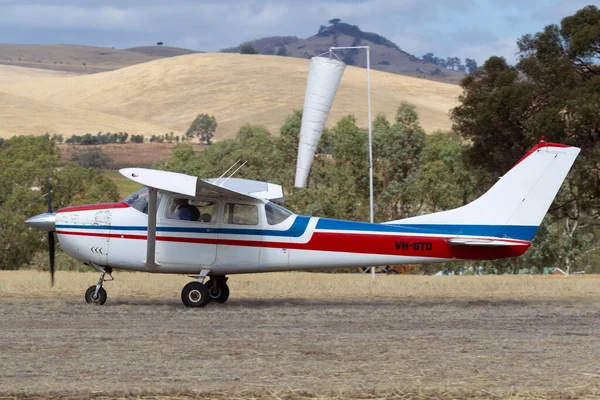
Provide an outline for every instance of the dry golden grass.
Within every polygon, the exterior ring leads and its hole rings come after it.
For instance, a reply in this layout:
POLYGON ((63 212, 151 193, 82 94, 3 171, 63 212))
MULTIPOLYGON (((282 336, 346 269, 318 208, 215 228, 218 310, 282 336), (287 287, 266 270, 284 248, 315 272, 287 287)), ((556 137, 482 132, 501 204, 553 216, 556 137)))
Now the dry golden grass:
MULTIPOLYGON (((264 274, 232 275, 228 281, 235 298, 250 298, 273 299, 294 298, 344 300, 354 300, 362 298, 412 298, 479 299, 592 298, 600 298, 600 275, 562 277, 548 276, 452 276, 442 277, 420 276, 395 276, 377 275, 374 282, 368 274, 337 274, 290 272, 264 274)), ((0 297, 40 297, 45 298, 80 297, 89 286, 96 283, 99 274, 61 271, 57 272, 55 287, 49 288, 49 273, 41 271, 1 271, 0 276, 0 297)), ((105 285, 110 297, 178 298, 181 288, 190 280, 187 276, 114 271, 116 280, 105 285)))
MULTIPOLYGON (((65 106, 58 103, 41 101, 24 96, 10 94, 0 91, 0 137, 7 138, 17 135, 32 135, 39 136, 48 133, 59 133, 68 137, 74 134, 80 135, 89 132, 93 134, 99 131, 108 132, 116 132, 125 131, 131 134, 163 134, 170 131, 168 128, 118 116, 71 106, 65 106)), ((62 79, 53 79, 59 81, 62 79)))
POLYGON ((37 80, 46 80, 54 78, 61 78, 79 75, 70 72, 46 70, 47 69, 29 68, 16 66, 0 65, 0 85, 7 84, 11 84, 25 82, 31 82, 37 80))
POLYGON ((30 44, 0 44, 0 63, 5 64, 26 66, 36 68, 45 68, 61 70, 79 71, 85 73, 96 72, 104 70, 110 70, 149 61, 159 57, 137 52, 91 46, 59 44, 52 45, 30 44))
MULTIPOLYGON (((58 104, 155 124, 177 132, 184 132, 198 113, 214 114, 218 122, 217 138, 232 137, 243 123, 264 124, 275 134, 291 111, 303 107, 309 60, 285 57, 214 54, 196 54, 163 59, 97 74, 0 85, 0 91, 31 98, 50 104, 58 104)), ((422 126, 429 132, 451 128, 448 111, 457 104, 457 97, 462 89, 458 86, 372 70, 372 104, 373 116, 381 112, 393 119, 396 109, 403 101, 414 104, 417 108, 422 126)), ((356 114, 360 126, 367 126, 366 69, 347 67, 329 117, 329 126, 348 113, 356 114)), ((1 137, 16 130, 12 125, 19 123, 33 125, 54 123, 46 117, 38 118, 35 112, 24 111, 0 128, 1 137)), ((88 129, 100 130, 91 120, 88 129)), ((105 123, 113 122, 108 118, 105 123)))
POLYGON ((0 272, 0 397, 39 398, 235 399, 451 399, 598 398, 600 391, 598 317, 600 310, 599 277, 467 277, 378 276, 373 284, 369 275, 289 273, 230 276, 231 298, 226 304, 211 303, 202 309, 186 309, 178 298, 182 286, 190 280, 186 277, 125 273, 116 273, 116 281, 105 284, 109 298, 102 308, 85 304, 82 291, 97 280, 98 273, 57 273, 57 286, 50 290, 47 272, 0 272))

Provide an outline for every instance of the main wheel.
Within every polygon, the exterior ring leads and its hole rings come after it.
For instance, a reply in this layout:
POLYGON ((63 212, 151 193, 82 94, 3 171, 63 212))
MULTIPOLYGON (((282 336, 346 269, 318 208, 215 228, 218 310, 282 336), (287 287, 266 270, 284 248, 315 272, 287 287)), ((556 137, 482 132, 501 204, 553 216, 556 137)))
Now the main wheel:
POLYGON ((210 300, 208 292, 208 288, 203 283, 197 282, 189 282, 182 290, 181 295, 182 301, 186 307, 204 307, 210 300))
POLYGON ((107 298, 107 294, 104 288, 101 287, 98 292, 96 296, 94 296, 96 290, 96 286, 95 285, 88 288, 85 293, 85 299, 88 304, 102 305, 106 302, 107 298))
POLYGON ((209 296, 211 301, 215 301, 219 303, 225 303, 229 297, 230 291, 228 286, 225 282, 221 282, 217 281, 215 286, 211 279, 207 284, 209 296))

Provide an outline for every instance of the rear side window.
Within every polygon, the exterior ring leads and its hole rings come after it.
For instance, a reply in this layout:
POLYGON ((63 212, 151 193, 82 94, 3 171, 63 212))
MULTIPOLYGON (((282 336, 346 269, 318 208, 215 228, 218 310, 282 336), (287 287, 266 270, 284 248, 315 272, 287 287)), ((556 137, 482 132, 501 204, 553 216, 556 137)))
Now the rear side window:
POLYGON ((240 204, 232 203, 226 203, 224 211, 224 217, 223 222, 228 224, 249 225, 258 225, 258 210, 257 206, 253 205, 240 204))

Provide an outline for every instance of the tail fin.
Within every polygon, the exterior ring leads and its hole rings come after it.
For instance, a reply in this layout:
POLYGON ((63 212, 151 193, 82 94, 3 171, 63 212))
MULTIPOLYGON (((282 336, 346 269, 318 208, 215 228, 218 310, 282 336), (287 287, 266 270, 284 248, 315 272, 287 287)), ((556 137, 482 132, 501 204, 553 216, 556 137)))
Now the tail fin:
POLYGON ((394 224, 427 226, 431 228, 458 235, 468 235, 504 237, 531 241, 581 149, 560 144, 549 143, 542 141, 528 151, 523 158, 490 189, 483 195, 467 205, 452 210, 387 222, 387 224, 394 224))

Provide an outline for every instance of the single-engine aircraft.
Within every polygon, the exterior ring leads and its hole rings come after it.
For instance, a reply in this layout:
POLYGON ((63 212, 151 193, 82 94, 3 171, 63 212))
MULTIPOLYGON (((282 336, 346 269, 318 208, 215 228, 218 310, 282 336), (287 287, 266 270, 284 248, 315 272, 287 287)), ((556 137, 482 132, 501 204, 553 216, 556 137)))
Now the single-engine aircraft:
POLYGON ((227 177, 204 180, 184 174, 139 168, 121 169, 121 174, 145 187, 120 202, 68 207, 29 218, 26 224, 49 233, 51 279, 54 274, 54 231, 67 254, 96 268, 100 273, 99 281, 85 292, 86 303, 101 305, 108 299, 103 284, 115 269, 161 273, 192 275, 193 281, 183 287, 181 298, 186 307, 203 307, 210 301, 225 303, 229 296, 228 275, 250 273, 395 264, 408 264, 466 260, 487 260, 519 256, 528 249, 537 230, 580 150, 576 147, 546 142, 542 139, 484 194, 472 202, 456 209, 376 224, 297 215, 273 202, 283 201, 283 189, 277 184, 227 177))

